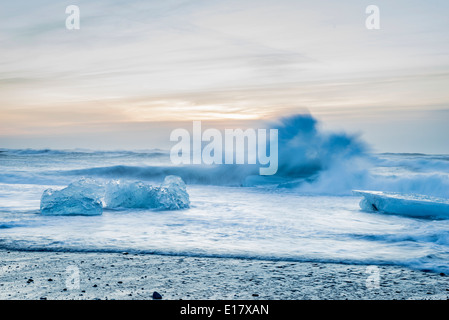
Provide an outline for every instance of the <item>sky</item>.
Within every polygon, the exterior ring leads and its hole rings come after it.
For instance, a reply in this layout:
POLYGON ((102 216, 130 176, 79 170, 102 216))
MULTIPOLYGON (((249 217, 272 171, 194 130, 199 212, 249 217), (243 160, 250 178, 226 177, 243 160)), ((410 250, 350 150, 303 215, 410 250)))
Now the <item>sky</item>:
POLYGON ((45 148, 134 149, 167 148, 171 130, 181 127, 190 128, 193 120, 200 120, 218 128, 255 126, 265 121, 308 111, 319 120, 323 130, 343 131, 358 134, 377 152, 402 152, 449 153, 449 18, 449 2, 444 0, 417 1, 411 0, 350 0, 346 1, 258 0, 77 1, 45 0, 28 1, 18 0, 12 2, 0 1, 0 148, 45 148), (366 6, 375 4, 380 9, 380 30, 366 29, 366 6), (65 25, 68 5, 77 5, 80 9, 80 30, 68 30, 65 25))

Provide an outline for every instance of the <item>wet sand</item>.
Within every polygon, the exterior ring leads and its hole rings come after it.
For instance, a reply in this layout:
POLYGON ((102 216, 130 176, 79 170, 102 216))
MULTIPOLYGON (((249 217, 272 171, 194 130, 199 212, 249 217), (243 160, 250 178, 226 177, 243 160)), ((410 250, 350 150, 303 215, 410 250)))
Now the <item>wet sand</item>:
POLYGON ((0 299, 33 299, 63 300, 70 299, 114 299, 118 300, 135 299, 151 299, 154 291, 160 293, 165 300, 227 299, 231 300, 246 299, 262 300, 345 299, 353 300, 366 299, 449 299, 449 276, 437 273, 419 271, 397 266, 375 266, 323 263, 274 261, 153 255, 118 253, 31 252, 0 250, 0 299))

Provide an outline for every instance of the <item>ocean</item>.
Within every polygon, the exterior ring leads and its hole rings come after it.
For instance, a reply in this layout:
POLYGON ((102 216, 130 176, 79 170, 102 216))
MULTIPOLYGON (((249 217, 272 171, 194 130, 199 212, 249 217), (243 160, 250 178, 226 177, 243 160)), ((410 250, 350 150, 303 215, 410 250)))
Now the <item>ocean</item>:
POLYGON ((272 177, 263 177, 253 174, 256 169, 251 166, 224 165, 216 166, 191 165, 171 166, 168 150, 122 151, 0 149, 0 248, 11 250, 119 252, 133 252, 147 254, 180 255, 209 257, 350 263, 369 265, 398 265, 438 272, 449 272, 449 219, 428 217, 420 218, 377 212, 364 212, 359 205, 361 197, 353 195, 352 189, 364 189, 426 195, 449 199, 449 156, 418 154, 375 154, 361 148, 354 137, 308 133, 310 139, 319 139, 320 143, 298 144, 300 140, 288 139, 281 144, 279 173, 272 177), (190 208, 179 210, 123 209, 106 209, 100 216, 48 216, 40 214, 40 201, 43 191, 49 188, 60 189, 84 177, 104 182, 113 180, 130 181, 142 181, 147 184, 159 185, 167 175, 178 175, 186 182, 190 200, 190 208))

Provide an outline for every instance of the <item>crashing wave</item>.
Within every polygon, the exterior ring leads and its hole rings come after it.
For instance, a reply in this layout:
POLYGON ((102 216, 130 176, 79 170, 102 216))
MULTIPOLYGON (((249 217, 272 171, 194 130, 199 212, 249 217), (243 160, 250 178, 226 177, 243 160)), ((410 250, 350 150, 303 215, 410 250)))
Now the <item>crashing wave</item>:
MULTIPOLYGON (((384 154, 378 155, 370 154, 368 146, 357 136, 341 132, 330 132, 322 130, 318 121, 309 114, 298 114, 265 124, 270 128, 278 129, 279 137, 279 152, 278 171, 274 176, 259 177, 259 166, 247 164, 243 165, 189 165, 177 166, 169 163, 168 152, 164 153, 160 150, 153 150, 146 153, 124 152, 107 152, 106 155, 114 156, 107 166, 98 167, 96 157, 104 157, 104 151, 95 151, 77 154, 77 159, 86 159, 86 167, 69 167, 59 170, 44 171, 0 170, 0 183, 67 184, 75 177, 87 176, 102 179, 115 179, 149 181, 161 180, 168 175, 180 176, 187 184, 260 187, 292 189, 303 194, 336 195, 350 195, 353 189, 378 190, 410 194, 414 193, 445 198, 449 198, 449 157, 445 155, 399 154, 384 154), (142 159, 155 159, 159 153, 168 156, 155 162, 148 162, 149 165, 142 166, 142 159)), ((52 150, 18 150, 0 149, 7 154, 41 152, 43 160, 47 160, 44 155, 62 151, 52 150)))

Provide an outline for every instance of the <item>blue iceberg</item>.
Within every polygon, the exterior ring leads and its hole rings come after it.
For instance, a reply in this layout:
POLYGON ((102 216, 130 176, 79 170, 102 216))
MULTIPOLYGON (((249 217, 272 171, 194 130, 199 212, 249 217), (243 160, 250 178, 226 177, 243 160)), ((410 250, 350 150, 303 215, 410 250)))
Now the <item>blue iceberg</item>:
POLYGON ((167 210, 175 210, 189 208, 190 204, 189 197, 185 184, 181 178, 176 176, 167 176, 160 187, 151 186, 142 182, 133 182, 111 181, 106 185, 104 199, 105 207, 110 209, 119 208, 141 208, 167 210))
POLYGON ((166 177, 160 188, 157 198, 158 200, 158 208, 166 210, 175 210, 189 208, 190 206, 189 194, 187 193, 186 186, 183 180, 177 176, 171 175, 166 177))
POLYGON ((359 190, 354 190, 353 193, 364 197, 360 202, 360 206, 362 210, 370 212, 377 212, 401 215, 420 218, 430 218, 445 219, 449 218, 449 200, 424 195, 414 194, 408 194, 389 192, 359 190))
POLYGON ((176 210, 190 208, 190 202, 184 181, 179 176, 167 176, 164 181, 159 187, 150 185, 143 182, 111 181, 103 183, 90 179, 84 179, 75 182, 63 189, 59 190, 49 189, 45 190, 41 198, 40 210, 43 215, 101 215, 104 208, 112 209, 125 208, 135 208, 165 210, 176 210))
POLYGON ((103 206, 100 195, 101 193, 102 187, 93 180, 87 179, 82 179, 82 180, 75 182, 60 190, 48 189, 45 190, 42 195, 40 205, 40 210, 43 215, 101 215, 103 211, 103 206))

